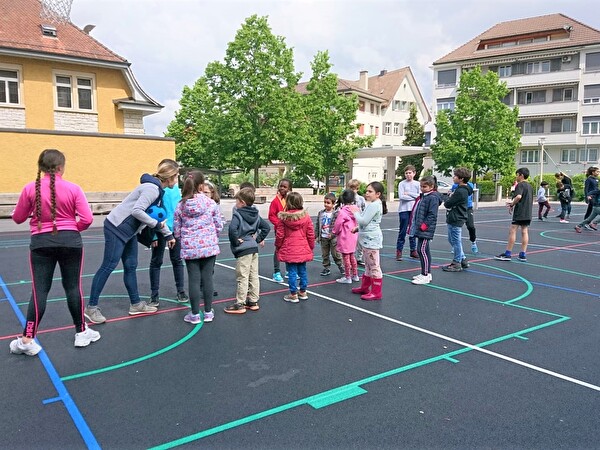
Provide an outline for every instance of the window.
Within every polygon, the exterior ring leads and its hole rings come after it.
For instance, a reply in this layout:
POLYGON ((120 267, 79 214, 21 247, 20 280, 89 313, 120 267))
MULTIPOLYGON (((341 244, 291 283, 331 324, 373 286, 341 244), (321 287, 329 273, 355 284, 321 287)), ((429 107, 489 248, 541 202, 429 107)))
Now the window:
POLYGON ((403 136, 401 135, 403 135, 403 131, 404 125, 403 123, 399 123, 397 124, 398 126, 398 131, 397 135, 403 136))
POLYGON ((0 69, 0 104, 19 104, 19 75, 18 71, 14 70, 10 70, 0 69))
POLYGON ((442 70, 438 71, 437 76, 437 86, 452 86, 456 85, 456 69, 452 69, 450 70, 442 70))
POLYGON ((400 123, 394 123, 393 132, 394 135, 400 135, 400 123))
POLYGON ((523 150, 521 153, 521 163, 539 163, 539 150, 523 150))
POLYGON ((548 60, 546 61, 541 61, 531 62, 527 63, 526 68, 526 74, 532 74, 550 72, 550 61, 548 60))
POLYGON ((585 71, 587 72, 592 71, 596 71, 600 70, 600 52, 596 52, 594 53, 590 53, 586 54, 585 71))
POLYGON ((563 149, 561 152, 561 163, 575 163, 577 159, 577 150, 575 149, 563 149))
POLYGON ((58 108, 93 111, 93 81, 92 77, 81 76, 74 74, 58 74, 55 76, 56 96, 56 103, 58 108))
POLYGON ((582 135, 591 135, 600 134, 600 116, 594 116, 590 117, 583 117, 582 122, 582 135))
POLYGON ((537 103, 545 103, 546 101, 546 91, 535 91, 533 92, 527 92, 525 95, 525 102, 526 104, 537 103))
POLYGON ((561 132, 566 133, 575 131, 575 124, 573 118, 563 118, 561 119, 552 119, 551 124, 551 130, 549 130, 553 133, 559 133, 561 132))
POLYGON ((584 97, 583 104, 596 103, 600 103, 600 83, 595 85, 588 85, 584 86, 584 97))
POLYGON ((378 136, 379 134, 379 128, 377 125, 375 128, 375 136, 378 136))
POLYGON ((530 121, 524 121, 523 126, 523 133, 526 134, 532 134, 543 133, 544 131, 544 120, 532 120, 530 121))
POLYGON ((453 111, 455 108, 455 98, 441 98, 437 100, 437 110, 449 110, 453 111))
POLYGON ((573 99, 573 89, 571 88, 560 88, 558 89, 553 89, 552 100, 553 102, 568 101, 572 101, 573 99))
POLYGON ((402 103, 398 100, 394 100, 393 103, 393 108, 391 108, 395 111, 399 111, 400 109, 400 103, 402 103))
POLYGON ((375 113, 375 105, 374 103, 370 103, 370 113, 373 114, 375 113))
POLYGON ((598 160, 598 149, 596 148, 584 148, 579 150, 579 161, 582 163, 588 163, 586 162, 596 163, 598 160))
POLYGON ((498 76, 501 78, 506 77, 510 77, 512 74, 512 66, 508 65, 510 66, 500 66, 498 69, 498 76))
POLYGON ((365 102, 361 100, 359 102, 359 111, 364 112, 365 110, 365 102))
POLYGON ((384 122, 384 129, 383 134, 386 135, 391 135, 391 122, 384 122))
POLYGON ((372 125, 370 125, 370 135, 374 135, 374 126, 372 125))
POLYGON ((358 127, 358 132, 360 136, 364 135, 364 124, 359 124, 358 127))

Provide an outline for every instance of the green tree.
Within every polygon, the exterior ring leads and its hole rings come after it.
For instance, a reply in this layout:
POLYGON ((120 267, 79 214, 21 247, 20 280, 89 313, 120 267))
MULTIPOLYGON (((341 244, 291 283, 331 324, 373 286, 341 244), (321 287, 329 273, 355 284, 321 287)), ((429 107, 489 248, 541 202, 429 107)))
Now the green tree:
POLYGON ((358 99, 356 95, 338 95, 338 78, 336 74, 329 72, 332 66, 329 60, 328 51, 318 52, 311 63, 312 75, 306 87, 308 93, 303 98, 303 107, 310 132, 310 144, 313 149, 309 154, 296 165, 302 173, 313 175, 318 179, 325 179, 327 191, 329 187, 329 174, 336 172, 343 173, 347 171, 349 161, 354 157, 358 149, 372 145, 375 136, 360 137, 356 133, 356 126, 355 122, 358 106, 358 99))
MULTIPOLYGON (((425 135, 424 126, 420 124, 417 118, 417 107, 413 102, 410 108, 409 117, 404 128, 405 134, 403 144, 409 146, 422 146, 425 141, 425 135)), ((396 177, 404 177, 404 167, 408 165, 415 165, 417 177, 422 172, 423 168, 423 159, 426 153, 413 154, 415 155, 402 156, 399 161, 396 171, 396 177)))
POLYGON ((505 83, 500 83, 497 74, 491 71, 483 75, 480 68, 475 68, 462 74, 458 88, 454 111, 440 111, 436 118, 436 128, 437 134, 435 142, 432 146, 433 157, 438 171, 448 176, 454 167, 465 166, 473 171, 474 177, 490 170, 506 175, 512 174, 515 169, 515 154, 520 144, 520 133, 517 127, 518 108, 512 109, 503 103, 503 99, 509 92, 505 83))

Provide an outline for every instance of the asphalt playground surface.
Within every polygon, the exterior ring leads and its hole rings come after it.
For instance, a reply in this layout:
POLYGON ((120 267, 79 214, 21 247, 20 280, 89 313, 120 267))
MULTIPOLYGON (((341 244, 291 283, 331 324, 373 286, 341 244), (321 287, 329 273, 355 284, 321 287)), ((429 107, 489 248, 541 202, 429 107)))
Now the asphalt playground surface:
MULTIPOLYGON (((475 214, 480 253, 472 256, 465 228, 462 237, 471 268, 459 273, 444 273, 440 267, 452 260, 442 209, 432 249, 435 266, 431 285, 417 286, 409 282, 419 270, 418 260, 395 261, 398 214, 390 211, 383 222, 385 248, 381 252, 384 281, 382 302, 364 302, 350 292, 352 286, 335 283, 337 269, 328 277, 321 277, 320 248, 315 249, 316 260, 309 264, 309 300, 294 305, 282 301, 288 287, 271 281, 273 234, 260 252, 261 310, 231 317, 222 311, 235 297, 235 264, 224 231, 215 274, 215 322, 192 326, 182 320, 189 307, 178 303, 167 251, 161 277, 161 305, 158 315, 130 317, 120 265, 108 281, 99 304, 108 323, 93 326, 103 337, 83 350, 73 347, 74 333, 57 270, 48 306, 37 337, 44 350, 36 357, 9 354, 8 342, 21 333, 31 287, 28 265, 29 228, 0 232, 0 379, 0 449, 150 448, 289 449, 377 449, 390 448, 447 449, 600 449, 600 232, 575 233, 572 226, 581 219, 585 206, 575 206, 570 224, 560 224, 557 219, 531 224, 528 262, 495 261, 492 256, 504 251, 510 217, 504 207, 480 208, 475 214)), ((102 227, 95 227, 83 233, 85 247, 84 292, 88 296, 92 278, 101 261, 103 249, 102 227)), ((149 252, 140 248, 138 279, 140 294, 147 299, 150 293, 148 274, 149 252)))

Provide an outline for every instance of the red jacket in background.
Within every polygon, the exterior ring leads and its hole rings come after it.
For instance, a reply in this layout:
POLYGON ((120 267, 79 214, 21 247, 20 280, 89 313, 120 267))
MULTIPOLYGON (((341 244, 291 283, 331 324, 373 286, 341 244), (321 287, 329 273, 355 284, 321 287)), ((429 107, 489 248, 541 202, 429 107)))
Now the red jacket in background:
POLYGON ((286 205, 286 200, 282 198, 278 192, 275 197, 270 204, 268 216, 269 221, 274 225, 275 229, 279 222, 278 216, 278 212, 285 211, 286 205))
POLYGON ((306 210, 293 210, 291 211, 282 211, 278 213, 279 223, 275 225, 276 236, 275 241, 275 245, 279 261, 290 263, 303 263, 313 260, 313 251, 315 244, 315 236, 312 221, 306 210))

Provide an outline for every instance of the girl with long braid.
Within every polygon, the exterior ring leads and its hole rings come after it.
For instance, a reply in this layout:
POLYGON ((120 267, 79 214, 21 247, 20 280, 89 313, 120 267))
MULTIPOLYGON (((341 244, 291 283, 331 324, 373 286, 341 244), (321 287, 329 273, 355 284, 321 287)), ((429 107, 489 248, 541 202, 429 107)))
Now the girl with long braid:
POLYGON ((80 186, 62 179, 65 167, 65 157, 60 151, 53 149, 45 149, 38 158, 38 169, 36 181, 28 184, 24 187, 11 218, 19 224, 31 217, 30 224, 31 239, 30 248, 30 268, 32 280, 32 293, 28 309, 23 335, 10 343, 11 353, 33 356, 39 353, 42 348, 35 340, 39 326, 45 311, 47 299, 56 265, 59 265, 67 302, 76 330, 74 345, 78 347, 85 347, 101 338, 99 333, 86 326, 83 311, 83 299, 80 276, 83 268, 83 246, 80 232, 85 230, 91 225, 93 218, 90 207, 80 186))

